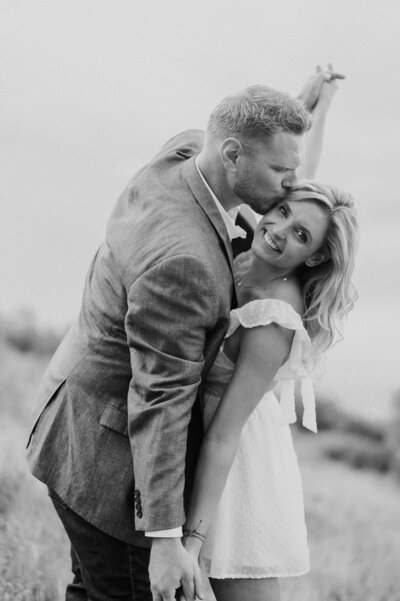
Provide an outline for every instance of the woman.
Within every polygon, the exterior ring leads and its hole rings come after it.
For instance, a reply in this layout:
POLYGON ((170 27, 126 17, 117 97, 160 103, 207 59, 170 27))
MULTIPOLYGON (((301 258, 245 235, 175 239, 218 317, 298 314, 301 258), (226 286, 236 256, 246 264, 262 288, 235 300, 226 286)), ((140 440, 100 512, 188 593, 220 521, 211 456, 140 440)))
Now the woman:
POLYGON ((237 267, 237 285, 239 308, 233 311, 225 342, 205 384, 204 416, 206 431, 199 460, 184 541, 187 549, 197 557, 201 550, 217 601, 230 600, 275 601, 279 599, 278 577, 301 575, 309 568, 301 482, 288 424, 296 420, 294 408, 294 382, 299 379, 304 407, 303 425, 316 432, 314 399, 311 381, 312 365, 316 357, 332 345, 338 331, 338 323, 353 306, 354 292, 351 283, 356 245, 357 226, 353 201, 349 195, 320 184, 304 182, 294 188, 287 197, 261 219, 256 229, 251 251, 240 258, 237 267), (280 403, 272 391, 279 381, 281 385, 280 403))

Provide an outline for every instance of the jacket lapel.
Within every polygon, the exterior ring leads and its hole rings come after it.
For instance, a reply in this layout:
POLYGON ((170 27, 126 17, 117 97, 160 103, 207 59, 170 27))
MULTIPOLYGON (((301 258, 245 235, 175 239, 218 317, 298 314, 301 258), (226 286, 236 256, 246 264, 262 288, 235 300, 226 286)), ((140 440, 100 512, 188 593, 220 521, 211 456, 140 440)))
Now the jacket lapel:
POLYGON ((219 237, 223 249, 228 261, 233 276, 233 254, 232 247, 225 225, 218 209, 213 199, 201 179, 195 164, 195 158, 193 157, 184 163, 182 172, 197 202, 206 214, 209 220, 219 237))

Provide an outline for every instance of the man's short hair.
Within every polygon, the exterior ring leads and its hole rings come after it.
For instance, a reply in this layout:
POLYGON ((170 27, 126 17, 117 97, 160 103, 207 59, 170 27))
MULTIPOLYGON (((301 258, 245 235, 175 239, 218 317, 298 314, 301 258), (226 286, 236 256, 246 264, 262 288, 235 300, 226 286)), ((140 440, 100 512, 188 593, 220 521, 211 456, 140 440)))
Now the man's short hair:
POLYGON ((223 99, 213 111, 208 121, 207 132, 213 139, 221 141, 229 137, 235 137, 243 141, 273 136, 277 131, 283 131, 299 135, 309 130, 312 122, 311 116, 302 102, 287 94, 262 85, 255 85, 246 88, 238 93, 223 99))

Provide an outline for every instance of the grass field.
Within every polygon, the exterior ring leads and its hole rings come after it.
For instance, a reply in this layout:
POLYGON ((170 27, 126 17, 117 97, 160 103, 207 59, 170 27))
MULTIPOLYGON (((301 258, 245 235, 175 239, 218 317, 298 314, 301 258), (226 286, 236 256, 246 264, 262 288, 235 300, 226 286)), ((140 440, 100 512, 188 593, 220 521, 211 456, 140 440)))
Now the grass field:
MULTIPOLYGON (((295 431, 294 434, 304 481, 305 499, 312 568, 307 576, 281 581, 282 601, 400 601, 400 587, 397 575, 400 564, 400 485, 394 474, 352 468, 343 463, 330 460, 323 451, 332 433, 322 432, 316 436, 295 431)), ((2 345, 0 349, 1 370, 0 377, 0 409, 1 427, 0 450, 0 601, 62 601, 69 574, 67 541, 50 504, 44 487, 30 476, 25 465, 24 450, 30 403, 47 359, 31 353, 23 354, 2 345)))

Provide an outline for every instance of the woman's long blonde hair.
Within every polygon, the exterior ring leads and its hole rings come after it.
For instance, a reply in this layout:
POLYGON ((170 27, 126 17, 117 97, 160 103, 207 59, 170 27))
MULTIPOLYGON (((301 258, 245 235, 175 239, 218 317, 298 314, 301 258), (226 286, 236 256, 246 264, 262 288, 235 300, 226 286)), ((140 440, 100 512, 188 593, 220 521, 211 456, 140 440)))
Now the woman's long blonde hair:
POLYGON ((322 202, 326 209, 329 217, 329 223, 325 241, 320 251, 325 255, 326 259, 318 265, 311 267, 303 265, 298 269, 298 273, 303 292, 305 307, 304 319, 306 328, 312 341, 314 354, 322 353, 342 338, 340 324, 348 313, 352 309, 357 298, 357 294, 351 280, 355 263, 355 257, 358 244, 358 227, 355 206, 352 197, 347 193, 339 190, 332 186, 315 182, 303 181, 291 189, 287 197, 288 201, 293 193, 293 201, 296 196, 296 192, 300 192, 303 200, 312 200, 321 202, 325 198, 328 202, 322 202))

